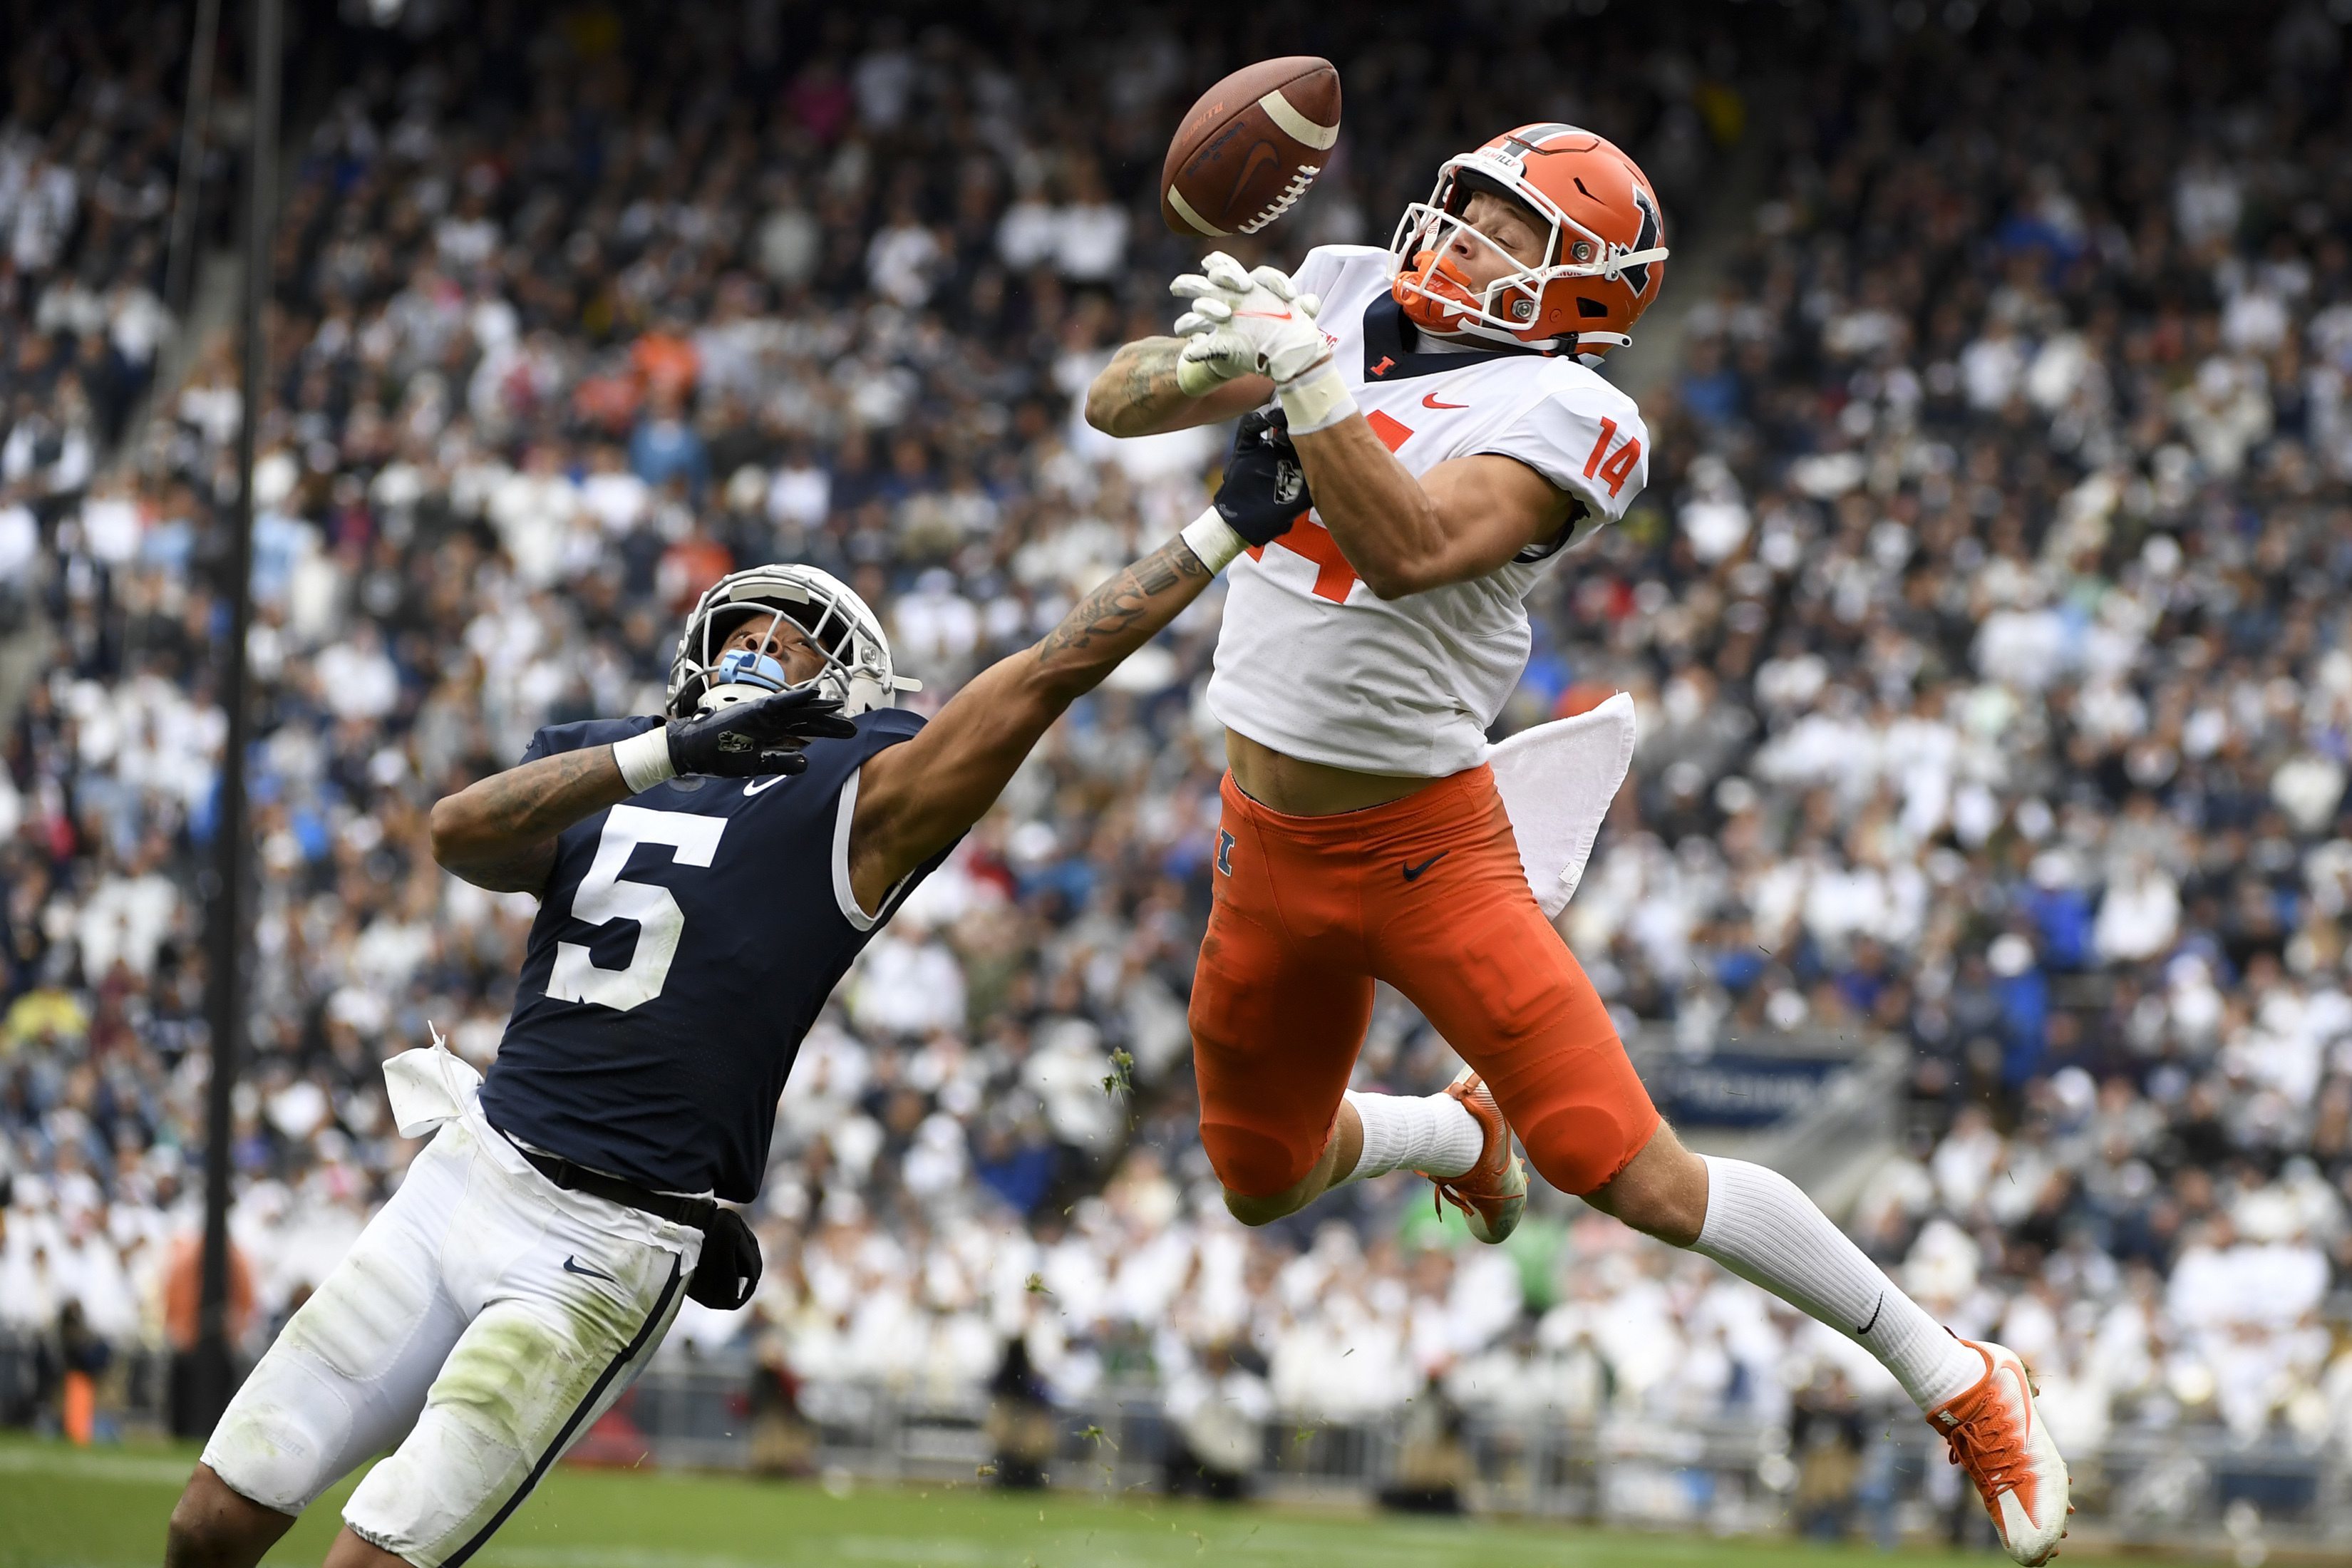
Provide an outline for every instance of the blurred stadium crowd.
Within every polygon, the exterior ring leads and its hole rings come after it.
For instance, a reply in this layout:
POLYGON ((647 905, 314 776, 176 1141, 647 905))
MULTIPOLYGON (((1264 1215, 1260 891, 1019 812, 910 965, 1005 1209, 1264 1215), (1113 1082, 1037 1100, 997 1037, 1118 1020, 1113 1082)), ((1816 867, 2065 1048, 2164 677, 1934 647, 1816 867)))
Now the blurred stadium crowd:
MULTIPOLYGON (((1109 443, 1071 405, 1118 341, 1167 326, 1164 283, 1193 253, 1157 227, 1150 188, 1167 129, 1197 87, 1243 58, 1314 48, 1340 64, 1350 111, 1335 164, 1266 254, 1378 242, 1442 157, 1521 119, 1591 123, 1633 151, 1663 189, 1691 310, 1675 369, 1644 395, 1661 462, 1636 513, 1559 565, 1535 601, 1538 648, 1507 728, 1632 689, 1643 723, 1637 769, 1562 928, 1624 1023, 1697 1054, 1727 1034, 1884 1032, 1912 1048, 1906 1150, 1864 1194, 1856 1234, 1960 1332, 1994 1334, 2034 1362, 2065 1442, 2186 1424, 2352 1445, 2352 1356, 2326 1308, 2352 1284, 2352 1001, 2346 996, 2352 717, 2352 150, 2341 26, 2315 5, 2207 33, 2006 8, 1853 4, 1709 35, 1612 12, 1514 49, 1486 8, 1445 33, 1283 26, 1213 48, 1149 12, 1111 37, 1048 5, 980 6, 960 25, 785 5, 494 7, 476 26, 335 34, 347 85, 301 109, 279 226, 258 493, 256 1054, 237 1097, 236 1233, 258 1342, 333 1262, 414 1153, 389 1125, 377 1065, 436 1023, 478 1061, 495 1052, 532 905, 444 877, 424 848, 430 801, 513 758, 541 722, 653 709, 683 606, 731 564, 810 559, 874 599, 930 704, 1197 510, 1217 434, 1109 443)), ((1481 1406, 1769 1418, 1832 1372, 1871 1402, 1894 1393, 1874 1362, 1725 1276, 1554 1200, 1507 1252, 1458 1249, 1402 1182, 1255 1236, 1225 1220, 1192 1138, 1182 1005, 1205 901, 1220 742, 1199 700, 1217 612, 1209 603, 1052 735, 966 847, 877 940, 802 1054, 760 1215, 769 1284, 743 1319, 687 1311, 678 1354, 749 1336, 797 1377, 968 1394, 1017 1336, 1057 1397, 1157 1380, 1173 1411, 1212 1396, 1315 1417, 1393 1411, 1433 1378, 1481 1406)), ((185 1335, 205 1077, 198 869, 213 823, 214 510, 233 496, 237 381, 226 337, 180 345, 185 374, 131 418, 175 328, 159 300, 185 13, 43 23, 14 49, 0 157, 0 579, 22 694, 1 775, 0 1324, 54 1369, 185 1335)), ((1363 1061, 1366 1082, 1433 1089, 1451 1069, 1443 1042, 1387 997, 1363 1061)))

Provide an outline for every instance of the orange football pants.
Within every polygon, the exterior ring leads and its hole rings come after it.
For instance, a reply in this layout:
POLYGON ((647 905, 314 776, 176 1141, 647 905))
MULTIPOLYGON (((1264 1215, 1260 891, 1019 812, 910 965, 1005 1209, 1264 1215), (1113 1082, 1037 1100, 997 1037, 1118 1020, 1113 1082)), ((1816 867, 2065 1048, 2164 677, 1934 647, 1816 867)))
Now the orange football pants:
POLYGON ((1580 1195, 1606 1184, 1646 1144, 1661 1120, 1633 1068, 1600 996, 1529 892, 1508 816, 1486 765, 1449 776, 1400 801, 1337 816, 1304 817, 1277 813, 1245 795, 1227 774, 1213 874, 1214 902, 1197 966, 1190 1011, 1203 1144, 1224 1187, 1245 1196, 1273 1196, 1303 1180, 1326 1147, 1369 1022, 1376 979, 1395 986, 1487 1082, 1538 1171, 1556 1187, 1580 1195))

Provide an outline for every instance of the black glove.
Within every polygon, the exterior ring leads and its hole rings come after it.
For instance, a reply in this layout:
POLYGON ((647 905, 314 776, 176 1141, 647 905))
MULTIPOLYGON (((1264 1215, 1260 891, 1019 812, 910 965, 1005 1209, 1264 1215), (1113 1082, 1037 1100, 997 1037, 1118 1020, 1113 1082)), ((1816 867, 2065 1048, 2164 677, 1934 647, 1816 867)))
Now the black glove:
POLYGON ((704 1241, 700 1258, 687 1285, 687 1294, 699 1304, 722 1311, 736 1310, 749 1302, 762 1275, 762 1255, 756 1237, 741 1215, 732 1209, 716 1207, 709 1223, 703 1226, 704 1241))
POLYGON ((1304 468, 1287 434, 1286 412, 1277 409, 1252 411, 1241 419, 1222 482, 1213 500, 1216 510, 1231 528, 1252 546, 1261 546, 1287 531, 1312 507, 1304 468))
POLYGON ((691 719, 668 721, 666 731, 670 757, 677 773, 738 778, 799 773, 808 766, 801 749, 808 740, 853 737, 857 732, 837 700, 821 695, 815 687, 803 685, 740 703, 728 704, 691 719))

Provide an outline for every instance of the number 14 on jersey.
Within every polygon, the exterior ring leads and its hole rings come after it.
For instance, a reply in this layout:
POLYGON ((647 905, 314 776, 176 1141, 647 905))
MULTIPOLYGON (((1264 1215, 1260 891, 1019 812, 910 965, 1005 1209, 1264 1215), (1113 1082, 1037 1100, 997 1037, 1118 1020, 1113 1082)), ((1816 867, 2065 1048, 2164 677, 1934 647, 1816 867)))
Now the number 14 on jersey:
MULTIPOLYGON (((1319 521, 1307 517, 1276 541, 1287 552, 1315 563, 1318 574, 1310 592, 1336 603, 1345 603, 1358 577, 1338 545, 1319 521)), ((1619 426, 1613 419, 1601 418, 1599 435, 1582 470, 1584 477, 1603 482, 1613 500, 1640 462, 1643 446, 1639 437, 1630 437, 1618 443, 1619 426)), ((1414 430, 1383 411, 1374 410, 1365 416, 1376 437, 1393 454, 1414 434, 1414 430)), ((1253 546, 1247 552, 1254 560, 1262 558, 1265 546, 1253 546)))
POLYGON ((1612 452, 1611 448, 1618 435, 1619 427, 1613 419, 1601 418, 1599 435, 1581 472, 1589 479, 1597 477, 1606 484, 1611 497, 1616 498, 1641 458, 1642 444, 1638 437, 1629 437, 1612 452))

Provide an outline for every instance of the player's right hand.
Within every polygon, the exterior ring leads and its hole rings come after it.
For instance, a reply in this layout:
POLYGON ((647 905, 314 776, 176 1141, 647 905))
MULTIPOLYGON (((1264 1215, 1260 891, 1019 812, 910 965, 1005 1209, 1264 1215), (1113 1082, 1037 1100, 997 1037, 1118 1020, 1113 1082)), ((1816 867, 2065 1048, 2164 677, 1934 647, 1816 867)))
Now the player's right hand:
POLYGON ((1213 503, 1230 528, 1253 546, 1261 546, 1287 531, 1313 506, 1303 467, 1288 436, 1286 416, 1278 408, 1253 411, 1241 419, 1224 475, 1213 503))
MULTIPOLYGON (((1242 371, 1266 374, 1278 384, 1289 382, 1328 358, 1331 348, 1314 321, 1320 302, 1315 294, 1298 291, 1287 274, 1268 265, 1246 271, 1231 255, 1215 251, 1203 259, 1202 273, 1181 275, 1171 283, 1171 291, 1192 304, 1175 324, 1175 333, 1193 340, 1198 348, 1188 345, 1185 357, 1204 367, 1192 374, 1205 381, 1208 367, 1243 363, 1242 371)), ((1187 375, 1180 361, 1180 387, 1187 375)))
POLYGON ((854 737, 856 726, 843 714, 841 702, 811 686, 793 687, 751 701, 726 705, 690 719, 668 721, 666 728, 670 757, 677 773, 741 778, 799 773, 808 766, 802 749, 809 740, 854 737))

